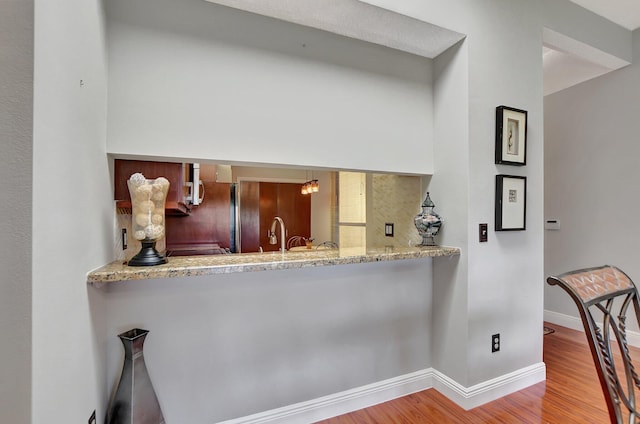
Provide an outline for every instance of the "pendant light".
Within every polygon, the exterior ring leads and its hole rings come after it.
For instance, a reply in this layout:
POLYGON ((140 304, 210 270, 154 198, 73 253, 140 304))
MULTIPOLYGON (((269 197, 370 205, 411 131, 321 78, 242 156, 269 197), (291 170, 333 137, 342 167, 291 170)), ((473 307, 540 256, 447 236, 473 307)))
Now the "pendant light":
POLYGON ((318 180, 313 178, 313 172, 312 170, 311 180, 306 181, 301 187, 301 194, 305 195, 314 193, 319 192, 319 184, 318 180))

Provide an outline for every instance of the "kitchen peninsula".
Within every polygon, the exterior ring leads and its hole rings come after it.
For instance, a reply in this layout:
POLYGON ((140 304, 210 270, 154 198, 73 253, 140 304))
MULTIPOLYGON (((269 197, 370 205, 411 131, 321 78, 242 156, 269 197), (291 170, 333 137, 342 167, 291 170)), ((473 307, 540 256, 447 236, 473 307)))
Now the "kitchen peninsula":
POLYGON ((99 286, 105 283, 134 280, 143 280, 159 278, 170 278, 273 270, 361 263, 450 256, 456 256, 460 254, 460 248, 437 246, 415 246, 409 247, 350 248, 298 251, 255 253, 197 256, 170 257, 167 264, 150 267, 130 267, 120 261, 116 261, 88 273, 86 282, 99 286))

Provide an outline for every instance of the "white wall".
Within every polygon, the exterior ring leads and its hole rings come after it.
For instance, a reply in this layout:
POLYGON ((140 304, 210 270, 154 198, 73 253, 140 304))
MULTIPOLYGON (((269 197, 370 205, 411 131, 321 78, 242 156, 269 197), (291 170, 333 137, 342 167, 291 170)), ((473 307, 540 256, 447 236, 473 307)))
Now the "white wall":
POLYGON ((115 334, 137 327, 151 330, 145 344, 145 360, 167 422, 190 423, 212 423, 313 399, 430 367, 431 259, 423 259, 298 269, 118 283, 101 289, 106 292, 108 333, 108 383, 115 385, 122 365, 123 349, 115 334))
POLYGON ((100 0, 80 0, 61 2, 38 0, 35 4, 35 34, 33 174, 33 336, 32 423, 85 423, 96 407, 101 418, 106 395, 104 348, 104 313, 100 298, 104 294, 87 288, 85 273, 111 260, 114 212, 108 162, 105 147, 106 121, 106 70, 103 19, 100 0))
MULTIPOLYGON (((545 231, 545 275, 554 275, 575 269, 606 264, 616 265, 629 274, 636 282, 640 282, 640 264, 637 259, 637 244, 640 234, 637 212, 640 202, 635 189, 640 176, 637 160, 640 155, 640 146, 637 141, 640 130, 638 115, 640 106, 640 30, 633 33, 634 56, 632 65, 549 96, 545 97, 545 219, 560 219, 560 231, 545 231)), ((575 304, 560 288, 547 286, 545 290, 545 310, 579 319, 575 304)))
POLYGON ((408 173, 431 173, 433 168, 432 139, 431 67, 430 60, 378 46, 196 0, 170 0, 107 1, 109 20, 109 123, 108 152, 118 155, 133 154, 278 164, 289 164, 408 173))
POLYGON ((31 279, 32 218, 31 203, 32 171, 33 79, 33 0, 0 2, 0 77, 0 179, 2 186, 0 193, 0 232, 2 239, 0 246, 0 268, 2 272, 0 279, 0 335, 2 339, 0 375, 0 422, 21 424, 31 422, 31 298, 32 294, 31 279))

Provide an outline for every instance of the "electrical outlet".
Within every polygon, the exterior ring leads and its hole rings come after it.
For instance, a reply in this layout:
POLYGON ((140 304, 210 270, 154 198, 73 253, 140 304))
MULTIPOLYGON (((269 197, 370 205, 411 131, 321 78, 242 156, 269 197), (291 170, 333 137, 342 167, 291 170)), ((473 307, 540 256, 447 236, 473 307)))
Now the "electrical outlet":
POLYGON ((385 223, 385 236, 390 237, 394 237, 394 223, 385 223))
POLYGON ((491 336, 492 340, 492 353, 498 352, 500 349, 500 335, 499 333, 491 336))
POLYGON ((95 424, 97 423, 96 418, 96 410, 94 410, 91 415, 88 421, 88 424, 95 424))

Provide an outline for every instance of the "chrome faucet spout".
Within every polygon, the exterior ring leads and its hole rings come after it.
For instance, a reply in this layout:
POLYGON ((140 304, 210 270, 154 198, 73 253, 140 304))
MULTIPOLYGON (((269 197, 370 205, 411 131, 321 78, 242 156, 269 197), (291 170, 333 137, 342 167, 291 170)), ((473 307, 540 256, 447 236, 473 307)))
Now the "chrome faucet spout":
POLYGON ((276 224, 279 223, 280 225, 280 232, 281 244, 280 251, 284 253, 285 251, 285 237, 286 232, 285 229, 285 225, 281 217, 276 216, 273 221, 271 227, 269 238, 269 244, 277 244, 277 238, 275 234, 276 224))

